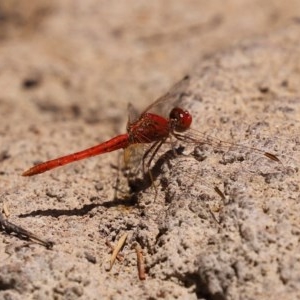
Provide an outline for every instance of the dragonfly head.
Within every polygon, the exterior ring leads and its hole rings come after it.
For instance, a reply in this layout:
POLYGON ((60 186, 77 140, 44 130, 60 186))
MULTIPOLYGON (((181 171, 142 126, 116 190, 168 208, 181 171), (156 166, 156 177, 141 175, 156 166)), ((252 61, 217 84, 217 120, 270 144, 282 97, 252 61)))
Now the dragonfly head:
POLYGON ((181 108, 176 107, 172 109, 169 115, 169 118, 172 125, 173 130, 177 131, 178 132, 183 132, 189 129, 192 121, 192 117, 190 113, 186 110, 181 109, 181 108))

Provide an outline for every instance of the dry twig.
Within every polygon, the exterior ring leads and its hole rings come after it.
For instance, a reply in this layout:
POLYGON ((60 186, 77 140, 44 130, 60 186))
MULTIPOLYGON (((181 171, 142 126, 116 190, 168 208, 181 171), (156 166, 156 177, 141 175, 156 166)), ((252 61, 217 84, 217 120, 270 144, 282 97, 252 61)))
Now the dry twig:
POLYGON ((6 217, 7 218, 8 218, 10 214, 8 208, 7 204, 4 202, 3 205, 3 209, 2 207, 3 212, 6 217))
POLYGON ((122 235, 113 251, 110 262, 110 266, 109 270, 111 270, 117 256, 119 252, 122 248, 125 242, 128 235, 128 233, 126 233, 122 235))
POLYGON ((37 242, 49 249, 51 249, 53 246, 53 242, 44 240, 40 238, 31 232, 21 227, 10 222, 4 218, 2 213, 0 213, 0 228, 8 234, 15 233, 18 237, 32 240, 37 242))
POLYGON ((139 279, 141 280, 145 280, 146 278, 145 270, 144 257, 142 249, 139 243, 135 242, 132 246, 132 248, 136 251, 137 259, 137 264, 139 279))
MULTIPOLYGON (((113 252, 115 248, 114 247, 108 239, 105 241, 105 243, 111 250, 113 252)), ((121 262, 122 260, 123 262, 124 258, 122 254, 120 253, 118 253, 116 257, 117 260, 121 262)))

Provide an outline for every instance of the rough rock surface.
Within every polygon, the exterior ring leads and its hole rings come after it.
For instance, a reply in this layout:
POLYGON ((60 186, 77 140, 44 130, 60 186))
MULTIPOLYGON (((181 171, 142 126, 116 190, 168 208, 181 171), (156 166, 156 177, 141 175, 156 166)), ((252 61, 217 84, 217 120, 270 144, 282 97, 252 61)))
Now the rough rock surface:
POLYGON ((0 299, 254 299, 296 299, 300 297, 299 147, 300 111, 300 25, 297 13, 300 7, 297 0, 284 3, 278 1, 229 1, 222 8, 217 1, 117 1, 1 1, 0 52, 0 204, 6 204, 10 213, 9 220, 56 244, 51 251, 42 246, 1 232, 0 249, 0 299), (32 178, 23 178, 20 174, 35 163, 89 147, 125 131, 127 119, 126 107, 129 101, 142 109, 185 74, 192 78, 181 96, 182 104, 193 113, 193 128, 201 133, 207 143, 197 145, 175 144, 184 146, 183 153, 173 157, 168 144, 152 164, 156 188, 147 185, 130 195, 126 179, 119 169, 122 151, 79 162, 32 178), (124 260, 116 263, 109 272, 110 249, 105 242, 109 239, 114 246, 123 233, 129 234, 123 251, 124 260), (130 246, 137 241, 142 246, 146 267, 146 281, 138 280, 135 251, 130 246), (282 161, 276 162, 263 155, 265 151, 273 153, 282 161), (215 192, 217 186, 225 197, 215 192), (210 136, 230 143, 223 143, 210 136))

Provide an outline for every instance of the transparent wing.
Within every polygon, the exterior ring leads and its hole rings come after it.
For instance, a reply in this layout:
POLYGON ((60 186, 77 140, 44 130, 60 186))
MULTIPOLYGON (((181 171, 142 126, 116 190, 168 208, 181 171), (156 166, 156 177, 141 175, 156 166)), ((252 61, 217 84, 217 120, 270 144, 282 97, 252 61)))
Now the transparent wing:
POLYGON ((145 151, 145 145, 143 144, 135 144, 131 145, 125 149, 124 150, 124 163, 126 168, 136 170, 141 165, 143 156, 145 151))
POLYGON ((277 154, 273 154, 272 149, 270 151, 257 148, 250 145, 244 145, 233 142, 225 141, 193 129, 189 129, 189 130, 182 134, 174 134, 178 140, 188 144, 193 144, 196 148, 194 155, 196 159, 201 160, 206 159, 208 151, 207 152, 205 146, 209 146, 212 147, 215 153, 221 153, 222 157, 220 163, 225 165, 230 164, 235 162, 250 161, 251 166, 255 166, 254 171, 260 170, 266 172, 273 170, 278 167, 283 167, 283 163, 277 154))
POLYGON ((275 155, 271 153, 254 147, 237 144, 233 142, 225 141, 222 140, 205 133, 192 129, 188 129, 185 133, 181 134, 175 134, 176 138, 183 141, 190 143, 199 144, 199 145, 206 144, 212 146, 213 148, 225 151, 231 150, 252 151, 256 152, 269 158, 275 161, 280 161, 275 155))
POLYGON ((138 120, 141 115, 140 114, 136 108, 134 107, 132 103, 128 103, 127 112, 128 110, 128 124, 131 124, 137 120, 138 120))
POLYGON ((153 103, 146 108, 142 113, 143 114, 150 111, 159 115, 168 115, 172 108, 177 106, 180 102, 183 97, 186 93, 189 85, 190 83, 190 78, 189 76, 185 76, 182 80, 175 84, 166 94, 159 98, 153 103))

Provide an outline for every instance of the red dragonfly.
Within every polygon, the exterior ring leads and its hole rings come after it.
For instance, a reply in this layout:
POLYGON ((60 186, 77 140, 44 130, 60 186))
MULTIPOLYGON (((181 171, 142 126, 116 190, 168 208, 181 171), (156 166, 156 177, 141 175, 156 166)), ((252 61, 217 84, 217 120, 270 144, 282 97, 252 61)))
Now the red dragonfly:
POLYGON ((177 140, 198 145, 208 144, 219 149, 239 148, 241 149, 245 148, 259 153, 274 161, 280 162, 276 155, 256 148, 248 147, 220 140, 191 129, 192 117, 190 113, 186 110, 176 106, 170 112, 167 119, 159 114, 148 112, 155 108, 160 107, 171 99, 176 103, 182 98, 190 80, 189 76, 186 76, 165 95, 157 100, 144 111, 137 120, 133 121, 129 120, 127 126, 127 133, 119 135, 107 141, 93 147, 71 154, 41 163, 24 172, 22 176, 30 176, 42 173, 55 168, 61 166, 90 157, 117 150, 122 148, 125 149, 135 144, 152 144, 144 154, 143 163, 148 156, 148 167, 160 148, 167 140, 173 137, 177 140))

